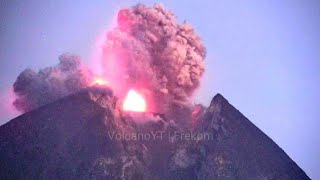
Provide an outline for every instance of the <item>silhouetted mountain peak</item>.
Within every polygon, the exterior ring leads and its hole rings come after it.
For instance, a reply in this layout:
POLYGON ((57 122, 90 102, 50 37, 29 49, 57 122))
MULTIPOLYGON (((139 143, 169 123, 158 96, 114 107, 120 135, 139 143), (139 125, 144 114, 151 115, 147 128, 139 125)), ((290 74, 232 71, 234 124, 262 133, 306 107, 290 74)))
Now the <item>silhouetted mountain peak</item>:
POLYGON ((0 179, 250 179, 309 179, 303 171, 268 137, 255 126, 228 102, 222 95, 218 94, 213 98, 209 107, 195 106, 192 113, 187 113, 182 116, 146 113, 137 115, 121 111, 111 90, 100 87, 92 87, 24 114, 8 122, 0 127, 0 179), (158 132, 162 132, 161 138, 139 139, 125 138, 125 135, 150 134, 158 132), (144 123, 137 123, 135 119, 145 119, 144 123), (189 138, 181 135, 190 133, 189 138), (187 125, 180 125, 185 120, 187 125), (195 136, 191 134, 200 134, 201 136, 195 136), (183 117, 187 119, 174 119, 183 117), (207 135, 208 139, 202 139, 207 135))
POLYGON ((213 110, 213 109, 217 111, 221 111, 222 108, 229 105, 229 103, 222 95, 218 93, 218 94, 215 95, 212 100, 210 104, 209 108, 213 110))
POLYGON ((228 102, 220 93, 217 93, 213 98, 210 104, 210 106, 212 106, 217 103, 228 102))

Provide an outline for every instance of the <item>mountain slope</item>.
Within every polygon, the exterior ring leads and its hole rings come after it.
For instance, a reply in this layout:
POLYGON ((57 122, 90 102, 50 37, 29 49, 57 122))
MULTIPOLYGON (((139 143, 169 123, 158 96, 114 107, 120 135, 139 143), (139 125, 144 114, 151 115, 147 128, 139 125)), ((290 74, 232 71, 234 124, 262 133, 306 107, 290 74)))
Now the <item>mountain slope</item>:
POLYGON ((148 114, 138 115, 123 113, 117 106, 117 100, 109 89, 91 88, 24 114, 14 119, 0 127, 0 179, 250 179, 309 179, 305 173, 287 156, 283 150, 231 105, 219 94, 214 97, 209 107, 195 107, 191 110, 196 113, 188 113, 187 108, 180 108, 184 113, 178 112, 179 116, 160 114, 148 114), (114 139, 110 137, 110 133, 121 134, 150 134, 154 132, 163 132, 163 136, 151 139, 128 139, 124 138, 114 139), (188 133, 209 134, 211 138, 206 140, 196 139, 180 139, 173 135, 177 133, 188 133), (136 118, 154 120, 144 123, 137 123, 136 118), (183 122, 182 117, 186 117, 184 125, 178 124, 183 122))
POLYGON ((213 177, 224 179, 227 177, 237 177, 241 179, 309 179, 307 176, 287 154, 275 143, 244 116, 224 99, 219 93, 213 99, 203 118, 203 121, 201 125, 202 130, 207 132, 209 131, 215 133, 215 141, 211 142, 206 142, 202 144, 208 149, 208 155, 204 163, 206 168, 212 168, 216 170, 213 177))

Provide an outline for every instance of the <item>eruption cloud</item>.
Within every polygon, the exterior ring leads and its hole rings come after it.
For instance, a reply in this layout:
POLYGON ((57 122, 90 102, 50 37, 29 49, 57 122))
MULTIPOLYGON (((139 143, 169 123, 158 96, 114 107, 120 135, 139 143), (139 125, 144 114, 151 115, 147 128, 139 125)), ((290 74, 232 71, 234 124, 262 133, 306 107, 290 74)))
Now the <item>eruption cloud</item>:
POLYGON ((204 61, 206 54, 205 48, 199 36, 196 34, 191 25, 186 22, 178 23, 174 14, 158 4, 151 7, 140 4, 133 7, 119 10, 117 17, 117 22, 115 26, 107 31, 102 42, 99 50, 100 54, 98 67, 102 72, 92 72, 82 64, 79 57, 69 54, 64 54, 59 57, 60 63, 53 67, 42 69, 38 72, 28 69, 24 70, 18 77, 13 86, 14 93, 16 94, 16 98, 13 104, 20 112, 26 112, 78 91, 94 84, 106 84, 113 89, 115 95, 122 99, 126 97, 129 91, 133 89, 145 98, 147 105, 148 111, 161 112, 165 112, 169 104, 176 103, 190 103, 190 98, 199 85, 201 76, 204 72, 204 61), (98 73, 99 77, 95 77, 98 73))
POLYGON ((62 54, 59 58, 59 64, 55 66, 42 69, 37 73, 31 69, 27 69, 21 72, 14 84, 13 87, 14 92, 17 96, 13 104, 16 108, 18 110, 22 112, 26 112, 51 102, 80 90, 88 86, 92 77, 91 73, 81 62, 79 57, 74 55, 68 54, 62 54))
POLYGON ((104 76, 110 81, 116 93, 121 97, 133 87, 144 92, 143 94, 147 96, 150 102, 157 102, 157 104, 153 103, 153 110, 158 111, 162 109, 162 105, 175 101, 180 102, 188 102, 190 97, 199 85, 201 76, 204 72, 204 61, 206 54, 205 48, 200 38, 194 31, 191 25, 185 22, 178 24, 173 13, 167 10, 160 4, 150 7, 140 4, 128 9, 123 9, 118 12, 117 19, 117 26, 106 34, 106 38, 102 47, 102 68, 104 76))

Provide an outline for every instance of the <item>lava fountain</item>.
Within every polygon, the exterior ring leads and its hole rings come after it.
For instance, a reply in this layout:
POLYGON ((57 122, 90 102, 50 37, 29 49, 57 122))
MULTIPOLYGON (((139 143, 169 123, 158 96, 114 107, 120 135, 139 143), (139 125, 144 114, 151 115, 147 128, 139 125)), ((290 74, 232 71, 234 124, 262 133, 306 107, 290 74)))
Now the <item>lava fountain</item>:
POLYGON ((123 102, 123 110, 127 111, 138 112, 145 112, 147 107, 145 99, 142 95, 135 91, 136 90, 130 89, 128 93, 123 102))
POLYGON ((101 86, 105 85, 108 85, 109 84, 107 80, 106 80, 101 77, 95 77, 92 83, 92 85, 103 85, 101 86))

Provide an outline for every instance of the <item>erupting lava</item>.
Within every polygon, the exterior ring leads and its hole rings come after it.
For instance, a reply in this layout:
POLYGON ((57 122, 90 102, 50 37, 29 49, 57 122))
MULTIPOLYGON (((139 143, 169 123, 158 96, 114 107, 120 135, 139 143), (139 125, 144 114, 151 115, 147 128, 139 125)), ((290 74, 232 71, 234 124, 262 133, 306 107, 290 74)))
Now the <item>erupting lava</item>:
POLYGON ((107 85, 108 83, 109 82, 104 79, 100 77, 96 77, 96 79, 95 77, 92 83, 92 85, 97 85, 95 84, 100 85, 107 85))
POLYGON ((137 93, 136 91, 131 89, 128 93, 123 102, 123 110, 127 111, 140 112, 145 112, 146 110, 146 102, 144 98, 141 94, 137 93))

